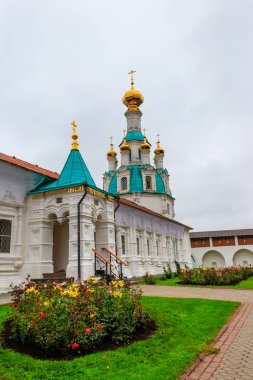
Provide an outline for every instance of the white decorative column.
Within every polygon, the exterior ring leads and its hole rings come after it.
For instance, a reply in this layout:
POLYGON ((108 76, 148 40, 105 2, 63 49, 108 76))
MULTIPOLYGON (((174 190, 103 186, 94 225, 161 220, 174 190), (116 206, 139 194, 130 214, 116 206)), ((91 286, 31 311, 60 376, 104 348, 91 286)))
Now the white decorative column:
POLYGON ((20 268, 22 264, 22 230, 23 226, 22 222, 23 218, 23 211, 22 207, 18 207, 17 212, 17 218, 16 235, 15 254, 15 265, 14 263, 15 268, 20 268))

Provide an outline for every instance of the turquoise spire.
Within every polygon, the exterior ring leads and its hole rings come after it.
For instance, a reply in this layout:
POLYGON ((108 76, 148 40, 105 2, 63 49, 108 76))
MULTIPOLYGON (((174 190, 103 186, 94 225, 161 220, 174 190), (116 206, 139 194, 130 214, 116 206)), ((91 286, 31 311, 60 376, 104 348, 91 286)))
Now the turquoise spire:
POLYGON ((29 192, 31 194, 38 193, 71 187, 82 185, 85 181, 89 186, 97 187, 87 167, 79 150, 78 144, 77 140, 78 136, 76 132, 76 125, 74 121, 72 124, 73 128, 73 132, 72 136, 73 140, 72 145, 72 149, 69 155, 61 173, 58 179, 52 182, 40 185, 35 189, 29 192))

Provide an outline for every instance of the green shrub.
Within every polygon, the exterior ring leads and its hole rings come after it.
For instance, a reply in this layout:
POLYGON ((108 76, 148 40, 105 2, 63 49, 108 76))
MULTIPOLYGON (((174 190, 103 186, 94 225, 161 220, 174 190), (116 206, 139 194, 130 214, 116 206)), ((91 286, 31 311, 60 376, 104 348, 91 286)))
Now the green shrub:
POLYGON ((171 267, 169 263, 167 263, 167 267, 163 267, 164 275, 163 273, 162 279, 169 279, 173 278, 173 273, 171 269, 171 267))
POLYGON ((143 278, 145 284, 149 284, 152 285, 156 284, 156 278, 152 275, 147 272, 146 272, 143 278))
POLYGON ((180 269, 181 271, 180 263, 179 262, 175 260, 176 274, 178 276, 180 276, 180 269))
POLYGON ((34 345, 42 351, 49 353, 59 352, 64 353, 85 351, 98 345, 104 340, 108 338, 117 344, 130 342, 136 330, 143 326, 150 320, 148 316, 143 310, 140 300, 141 292, 135 288, 131 288, 122 281, 113 281, 108 285, 103 282, 98 282, 96 278, 90 278, 87 282, 55 283, 37 284, 31 281, 13 289, 13 301, 12 305, 13 313, 11 324, 12 338, 18 343, 34 345))
POLYGON ((203 268, 185 269, 181 269, 179 277, 180 281, 185 284, 202 285, 232 285, 236 284, 245 279, 253 275, 253 268, 247 267, 238 267, 232 266, 234 267, 218 268, 203 268))

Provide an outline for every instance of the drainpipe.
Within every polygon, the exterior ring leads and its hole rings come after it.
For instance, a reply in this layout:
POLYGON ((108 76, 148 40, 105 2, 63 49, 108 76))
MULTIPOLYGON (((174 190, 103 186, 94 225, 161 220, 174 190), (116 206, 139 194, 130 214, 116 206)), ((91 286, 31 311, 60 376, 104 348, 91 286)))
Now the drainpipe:
POLYGON ((83 201, 87 194, 88 190, 88 186, 87 182, 84 182, 83 187, 84 185, 84 193, 80 200, 79 201, 77 207, 77 212, 78 222, 77 231, 78 249, 78 279, 80 282, 81 278, 81 243, 80 224, 80 210, 82 201, 83 201))
POLYGON ((120 205, 120 197, 118 196, 116 197, 117 205, 114 211, 114 215, 115 231, 115 252, 116 256, 118 256, 117 253, 117 243, 116 228, 116 213, 120 205))

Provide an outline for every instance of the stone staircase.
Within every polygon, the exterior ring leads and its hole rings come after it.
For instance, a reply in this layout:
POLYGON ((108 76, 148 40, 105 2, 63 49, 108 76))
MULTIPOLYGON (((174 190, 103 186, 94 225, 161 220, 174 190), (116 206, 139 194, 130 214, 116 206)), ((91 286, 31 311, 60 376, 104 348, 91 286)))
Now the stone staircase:
POLYGON ((53 273, 43 273, 43 279, 46 280, 66 280, 66 271, 64 270, 60 270, 62 271, 58 271, 53 273))

